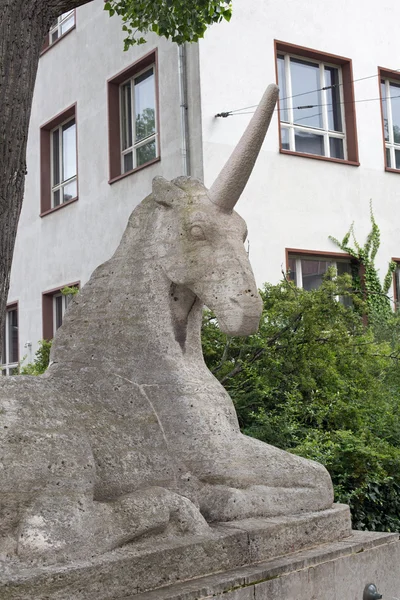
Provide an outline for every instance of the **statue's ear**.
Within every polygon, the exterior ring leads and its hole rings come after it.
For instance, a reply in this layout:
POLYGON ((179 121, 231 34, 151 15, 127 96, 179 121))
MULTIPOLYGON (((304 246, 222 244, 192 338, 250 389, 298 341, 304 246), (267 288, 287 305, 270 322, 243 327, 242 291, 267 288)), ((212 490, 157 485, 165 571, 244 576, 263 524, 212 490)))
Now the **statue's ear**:
POLYGON ((162 177, 154 177, 152 184, 152 196, 155 202, 166 207, 170 207, 177 203, 181 199, 187 198, 184 191, 173 183, 169 181, 162 177))

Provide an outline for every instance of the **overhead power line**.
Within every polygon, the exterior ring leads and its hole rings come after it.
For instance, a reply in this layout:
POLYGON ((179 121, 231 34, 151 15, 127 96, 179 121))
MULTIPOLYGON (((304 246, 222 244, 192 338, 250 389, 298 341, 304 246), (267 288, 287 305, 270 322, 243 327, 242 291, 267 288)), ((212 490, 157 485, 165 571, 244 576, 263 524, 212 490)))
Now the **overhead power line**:
MULTIPOLYGON (((221 117, 225 118, 229 116, 234 116, 234 114, 251 114, 255 113, 249 109, 257 108, 258 104, 228 111, 221 112, 215 115, 215 117, 221 117), (248 111, 250 112, 243 112, 248 111)), ((333 85, 315 89, 290 96, 286 96, 278 99, 281 102, 291 99, 314 93, 339 87, 344 85, 343 83, 333 84, 333 85)), ((377 77, 379 76, 379 72, 375 74, 351 80, 351 83, 354 83, 377 77)), ((295 107, 292 108, 294 109, 312 108, 326 106, 331 106, 331 104, 314 104, 316 105, 311 105, 295 107)), ((376 100, 380 100, 380 98, 370 98, 370 99, 346 101, 339 103, 344 104, 358 102, 367 102, 376 100)), ((396 69, 396 71, 400 71, 400 69, 396 69)), ((392 99, 400 97, 396 96, 392 99)), ((386 101, 386 98, 382 99, 386 101)))

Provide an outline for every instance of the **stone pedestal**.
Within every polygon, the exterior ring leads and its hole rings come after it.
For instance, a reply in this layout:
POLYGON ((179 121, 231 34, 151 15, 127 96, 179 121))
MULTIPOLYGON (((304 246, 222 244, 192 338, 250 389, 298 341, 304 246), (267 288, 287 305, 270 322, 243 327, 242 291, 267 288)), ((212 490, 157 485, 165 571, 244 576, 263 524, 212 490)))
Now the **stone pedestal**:
POLYGON ((0 600, 199 600, 205 598, 220 598, 224 600, 360 600, 366 583, 376 583, 385 600, 397 599, 400 595, 400 544, 398 535, 363 532, 351 532, 348 506, 335 505, 331 510, 282 518, 254 519, 214 525, 210 536, 175 538, 161 536, 130 544, 101 556, 72 564, 23 568, 17 562, 0 564, 0 600))
POLYGON ((202 599, 225 600, 362 600, 364 587, 369 583, 375 583, 384 600, 398 600, 400 595, 400 548, 399 535, 391 534, 354 531, 350 537, 338 542, 323 544, 311 549, 293 553, 280 558, 240 568, 142 594, 129 596, 126 600, 198 600, 202 599))

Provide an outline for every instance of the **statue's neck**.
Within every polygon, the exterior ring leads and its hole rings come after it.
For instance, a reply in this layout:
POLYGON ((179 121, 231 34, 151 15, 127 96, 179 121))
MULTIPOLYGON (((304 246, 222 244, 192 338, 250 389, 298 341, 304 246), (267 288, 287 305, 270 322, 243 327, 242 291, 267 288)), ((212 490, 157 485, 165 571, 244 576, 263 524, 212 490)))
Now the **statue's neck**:
POLYGON ((125 252, 117 251, 112 259, 97 269, 76 299, 55 339, 51 358, 58 366, 52 370, 101 369, 114 370, 129 378, 145 383, 171 379, 171 374, 178 371, 201 370, 205 369, 202 355, 200 334, 201 330, 202 306, 198 298, 187 288, 177 286, 170 281, 151 255, 138 257, 131 252, 128 259, 125 252))

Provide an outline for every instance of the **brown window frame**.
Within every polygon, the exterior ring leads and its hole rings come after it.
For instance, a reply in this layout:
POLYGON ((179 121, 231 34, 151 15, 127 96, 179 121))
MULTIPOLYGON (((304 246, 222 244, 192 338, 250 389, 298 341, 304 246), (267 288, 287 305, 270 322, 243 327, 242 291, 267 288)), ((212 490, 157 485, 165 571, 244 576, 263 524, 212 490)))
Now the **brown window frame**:
POLYGON ((59 287, 48 290, 42 293, 42 325, 43 339, 49 341, 53 339, 55 333, 54 328, 54 313, 53 304, 54 296, 58 295, 65 287, 75 287, 80 289, 80 281, 74 281, 76 282, 66 284, 59 287))
MULTIPOLYGON (((5 357, 2 356, 2 347, 0 350, 0 376, 2 376, 1 370, 2 371, 6 368, 6 365, 15 364, 19 364, 20 359, 19 342, 19 308, 18 301, 14 301, 6 304, 6 313, 16 310, 17 311, 18 325, 18 329, 17 352, 17 361, 8 362, 4 363, 2 362, 5 357)), ((7 318, 4 323, 4 329, 7 325, 7 318)), ((5 340, 3 343, 5 344, 5 340)), ((19 365, 18 370, 19 372, 19 365)), ((7 349, 6 352, 7 355, 7 349)))
POLYGON ((109 185, 117 181, 149 166, 161 160, 160 135, 159 102, 158 56, 158 50, 155 48, 128 67, 107 81, 108 109, 108 128, 109 150, 109 185), (120 85, 151 65, 155 64, 155 90, 156 116, 158 143, 158 155, 153 159, 125 173, 122 173, 121 164, 121 137, 120 114, 120 85))
POLYGON ((278 54, 293 54, 320 62, 330 63, 341 67, 343 83, 344 115, 345 119, 345 137, 347 148, 347 159, 336 158, 311 154, 284 149, 282 147, 281 131, 280 106, 278 100, 279 142, 280 153, 283 154, 297 156, 353 166, 360 166, 358 148, 357 128, 353 79, 352 63, 351 59, 297 45, 292 44, 278 40, 274 40, 276 80, 278 84, 278 64, 277 62, 278 54))
POLYGON ((58 44, 59 41, 62 40, 73 31, 76 29, 76 23, 77 13, 76 9, 72 9, 74 10, 74 25, 52 43, 50 43, 50 30, 46 35, 43 44, 40 56, 44 54, 51 48, 58 44))
POLYGON ((385 171, 388 172, 400 174, 400 170, 392 167, 388 167, 386 157, 385 129, 384 126, 383 100, 382 94, 381 83, 381 79, 390 79, 396 81, 400 83, 400 73, 397 71, 393 71, 382 67, 378 67, 378 79, 380 102, 381 115, 382 133, 383 147, 384 159, 385 171))
POLYGON ((78 149, 77 103, 74 103, 40 127, 40 180, 41 184, 40 195, 40 216, 43 217, 69 205, 77 201, 79 197, 78 149), (74 117, 76 126, 76 144, 77 178, 77 196, 55 207, 52 207, 51 170, 51 131, 56 127, 68 119, 74 117))

